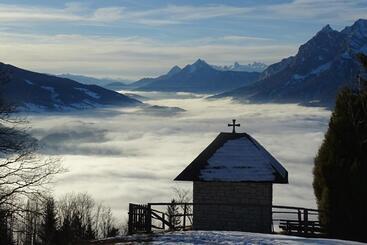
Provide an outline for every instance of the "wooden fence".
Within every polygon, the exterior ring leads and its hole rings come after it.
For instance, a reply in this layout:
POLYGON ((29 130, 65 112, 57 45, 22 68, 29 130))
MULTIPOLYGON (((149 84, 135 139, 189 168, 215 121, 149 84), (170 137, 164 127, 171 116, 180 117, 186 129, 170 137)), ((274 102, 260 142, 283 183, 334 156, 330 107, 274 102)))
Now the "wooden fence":
MULTIPOLYGON (((238 208, 258 207, 260 205, 232 204, 204 203, 149 203, 145 205, 135 204, 129 204, 129 234, 142 233, 149 233, 155 230, 159 230, 163 231, 170 230, 188 230, 192 229, 193 219, 193 205, 218 206, 231 206, 238 208), (174 212, 167 212, 169 206, 176 211, 174 212)), ((272 232, 281 232, 288 234, 306 236, 321 236, 324 230, 318 220, 319 210, 300 207, 272 205, 272 232)))

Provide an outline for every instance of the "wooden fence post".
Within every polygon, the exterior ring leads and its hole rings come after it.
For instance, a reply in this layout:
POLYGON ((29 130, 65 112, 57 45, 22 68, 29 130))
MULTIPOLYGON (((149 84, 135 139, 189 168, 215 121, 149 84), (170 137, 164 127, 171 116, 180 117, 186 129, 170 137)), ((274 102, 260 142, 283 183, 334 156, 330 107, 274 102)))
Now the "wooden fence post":
POLYGON ((163 223, 162 228, 164 231, 165 229, 165 221, 164 223, 165 218, 165 214, 163 212, 162 217, 163 222, 161 223, 163 223))
POLYGON ((302 229, 302 214, 300 209, 296 210, 298 211, 298 233, 301 233, 302 229))
POLYGON ((151 212, 151 206, 152 205, 148 204, 146 209, 146 213, 145 220, 146 224, 144 225, 146 225, 146 229, 145 229, 147 233, 151 233, 152 231, 152 225, 151 221, 152 223, 151 212))
POLYGON ((306 209, 304 209, 304 232, 307 236, 308 232, 308 210, 306 209))
POLYGON ((183 230, 185 230, 186 224, 186 214, 187 210, 186 203, 184 205, 183 222, 183 230))
POLYGON ((128 221, 128 235, 132 235, 133 233, 132 221, 133 217, 133 210, 132 205, 134 204, 129 203, 128 221))

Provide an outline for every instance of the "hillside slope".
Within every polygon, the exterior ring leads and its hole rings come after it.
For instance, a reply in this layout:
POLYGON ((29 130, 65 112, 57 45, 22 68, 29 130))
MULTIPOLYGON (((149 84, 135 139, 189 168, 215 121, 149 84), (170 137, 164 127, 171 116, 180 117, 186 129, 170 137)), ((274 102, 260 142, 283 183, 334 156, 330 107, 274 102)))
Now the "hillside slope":
POLYGON ((72 80, 30 71, 19 68, 8 64, 0 63, 0 72, 3 86, 1 91, 5 100, 9 103, 16 106, 20 111, 66 111, 93 108, 101 106, 132 106, 141 104, 141 102, 119 93, 94 85, 87 85, 76 82, 72 80))

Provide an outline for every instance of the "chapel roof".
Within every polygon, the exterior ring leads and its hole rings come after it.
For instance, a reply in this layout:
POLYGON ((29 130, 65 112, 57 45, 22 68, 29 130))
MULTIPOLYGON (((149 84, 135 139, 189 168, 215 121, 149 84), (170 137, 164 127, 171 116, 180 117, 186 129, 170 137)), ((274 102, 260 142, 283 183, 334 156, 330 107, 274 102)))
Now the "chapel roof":
POLYGON ((217 136, 215 140, 186 167, 175 179, 181 181, 225 182, 257 182, 280 183, 288 183, 288 172, 265 148, 247 133, 222 133, 217 136))

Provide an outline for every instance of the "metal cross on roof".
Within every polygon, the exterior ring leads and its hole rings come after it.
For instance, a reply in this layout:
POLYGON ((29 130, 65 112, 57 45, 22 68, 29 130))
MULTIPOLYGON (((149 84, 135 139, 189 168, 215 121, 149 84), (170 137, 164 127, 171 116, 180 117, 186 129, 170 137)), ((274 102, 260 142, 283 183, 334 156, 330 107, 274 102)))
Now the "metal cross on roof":
POLYGON ((240 127, 240 124, 236 124, 236 119, 233 119, 232 121, 233 123, 232 124, 228 124, 228 127, 233 127, 232 133, 237 133, 235 131, 235 127, 240 127))

